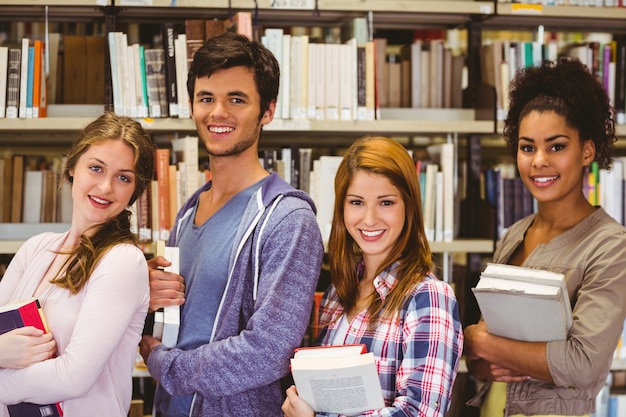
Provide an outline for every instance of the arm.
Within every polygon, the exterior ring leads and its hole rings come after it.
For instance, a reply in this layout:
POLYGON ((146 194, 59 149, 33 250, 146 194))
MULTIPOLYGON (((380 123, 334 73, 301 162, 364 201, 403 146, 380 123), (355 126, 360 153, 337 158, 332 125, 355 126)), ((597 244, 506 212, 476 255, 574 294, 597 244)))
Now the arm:
POLYGON ((413 413, 418 409, 418 416, 443 417, 449 408, 453 384, 456 377, 459 362, 463 347, 463 336, 456 299, 453 290, 446 284, 440 281, 426 282, 415 296, 414 295, 407 308, 407 312, 403 325, 403 334, 402 347, 404 356, 396 374, 396 396, 392 405, 373 414, 377 416, 402 416, 413 413))
POLYGON ((465 332, 465 352, 468 363, 468 369, 473 376, 479 379, 506 382, 524 381, 531 377, 547 382, 553 382, 547 363, 546 342, 524 342, 501 337, 488 333, 485 323, 482 321, 477 324, 466 327, 465 332))
MULTIPOLYGON (((319 229, 311 210, 297 209, 285 213, 277 207, 265 232, 266 236, 261 245, 261 258, 258 294, 254 309, 243 330, 236 335, 212 342, 190 351, 174 349, 168 351, 160 347, 151 352, 148 359, 148 366, 152 374, 168 392, 177 395, 199 392, 204 396, 216 396, 233 395, 266 385, 284 376, 288 371, 288 364, 294 348, 300 344, 310 317, 313 295, 319 276, 323 251, 319 229)), ((239 300, 225 299, 226 306, 239 300)), ((234 297, 243 297, 240 293, 234 297)))
MULTIPOLYGON (((488 334, 484 324, 467 327, 465 332, 467 353, 472 359, 483 358, 478 362, 471 361, 468 365, 470 371, 476 378, 503 381, 518 381, 530 377, 553 383, 560 387, 589 387, 604 379, 609 371, 614 352, 626 315, 626 247, 622 228, 610 225, 611 231, 599 231, 605 238, 598 238, 590 234, 579 248, 566 248, 570 269, 565 271, 573 306, 573 324, 566 340, 546 342, 523 342, 502 338, 488 334), (511 371, 506 373, 502 368, 511 371)), ((502 256, 498 257, 496 252, 494 259, 501 260, 502 256)))
MULTIPOLYGON (((79 295, 68 298, 61 296, 47 302, 56 302, 51 306, 49 321, 52 328, 55 323, 59 331, 55 333, 61 351, 59 356, 19 370, 0 369, 0 403, 10 403, 24 401, 47 403, 79 397, 89 391, 104 368, 120 364, 110 364, 110 358, 121 343, 131 338, 139 340, 143 317, 139 320, 141 312, 145 313, 148 301, 147 267, 142 252, 132 245, 120 245, 115 247, 101 260, 86 286, 79 295), (75 316, 71 308, 72 300, 76 300, 78 312, 75 316), (68 328, 59 328, 66 322, 68 328), (70 318, 77 317, 73 324, 70 318)), ((133 366, 129 359, 128 366, 133 366)))

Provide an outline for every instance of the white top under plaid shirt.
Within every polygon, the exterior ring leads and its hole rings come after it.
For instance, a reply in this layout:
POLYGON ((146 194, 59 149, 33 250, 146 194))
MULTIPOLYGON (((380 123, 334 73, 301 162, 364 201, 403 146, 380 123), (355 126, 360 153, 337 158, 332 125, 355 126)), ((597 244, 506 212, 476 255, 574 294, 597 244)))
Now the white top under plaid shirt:
MULTIPOLYGON (((450 286, 429 273, 413 290, 395 319, 380 319, 374 330, 368 330, 370 315, 365 311, 358 314, 349 325, 343 344, 364 344, 374 355, 384 397, 386 408, 365 412, 362 416, 443 416, 449 407, 452 389, 463 347, 463 333, 455 294, 450 286)), ((320 331, 320 345, 331 345, 340 324, 339 318, 344 314, 343 307, 339 304, 334 286, 330 286, 324 296, 320 310, 320 323, 333 323, 320 331)), ((374 279, 374 285, 383 302, 396 283, 394 272, 398 264, 394 264, 374 279)))

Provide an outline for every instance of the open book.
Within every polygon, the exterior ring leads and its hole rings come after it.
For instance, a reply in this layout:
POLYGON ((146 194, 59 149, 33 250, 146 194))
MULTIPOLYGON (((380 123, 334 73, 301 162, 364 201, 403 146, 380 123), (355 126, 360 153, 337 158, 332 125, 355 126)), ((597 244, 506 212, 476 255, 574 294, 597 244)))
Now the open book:
POLYGON ((379 409, 385 406, 379 379, 372 353, 367 353, 365 345, 328 346, 296 349, 294 357, 291 361, 291 369, 294 381, 300 397, 305 401, 317 412, 339 413, 345 415, 356 415, 368 410, 379 409))
POLYGON ((476 298, 483 318, 490 333, 513 339, 527 341, 549 341, 566 339, 572 323, 572 310, 563 274, 542 270, 502 264, 489 263, 481 274, 479 282, 472 290, 476 298))
MULTIPOLYGON (((20 327, 32 326, 48 333, 48 328, 40 305, 37 299, 17 301, 0 307, 0 335, 20 327)), ((63 416, 62 409, 60 403, 50 404, 37 404, 25 402, 7 406, 10 417, 39 417, 43 416, 52 417, 59 417, 63 416)))

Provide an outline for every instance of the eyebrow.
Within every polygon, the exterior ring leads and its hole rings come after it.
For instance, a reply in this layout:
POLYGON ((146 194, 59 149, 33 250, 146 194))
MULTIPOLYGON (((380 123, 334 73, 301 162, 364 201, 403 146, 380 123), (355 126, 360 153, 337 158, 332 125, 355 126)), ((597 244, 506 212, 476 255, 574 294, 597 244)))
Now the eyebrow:
MULTIPOLYGON (((239 90, 235 90, 227 93, 227 96, 232 97, 243 97, 247 98, 250 96, 244 92, 239 90)), ((196 95, 198 97, 210 96, 214 96, 215 94, 210 91, 206 90, 199 90, 196 95)))
MULTIPOLYGON (((555 140, 561 138, 571 139, 570 137, 564 134, 557 134, 544 139, 548 142, 554 141, 555 140)), ((527 137, 521 136, 519 138, 520 142, 521 140, 525 140, 531 142, 535 142, 535 139, 527 137)))
MULTIPOLYGON (((96 157, 89 157, 91 158, 87 161, 90 162, 96 162, 100 164, 108 167, 108 164, 104 161, 96 157)), ((122 169, 118 171, 121 172, 125 172, 123 173, 129 172, 134 174, 136 170, 132 169, 122 169)))

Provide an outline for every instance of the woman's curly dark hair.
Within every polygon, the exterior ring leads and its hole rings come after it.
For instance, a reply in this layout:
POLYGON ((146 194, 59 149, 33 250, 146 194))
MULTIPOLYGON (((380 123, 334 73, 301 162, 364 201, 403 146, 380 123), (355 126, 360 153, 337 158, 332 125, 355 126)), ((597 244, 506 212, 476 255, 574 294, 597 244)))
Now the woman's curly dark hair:
POLYGON ((517 156, 519 136, 519 126, 522 119, 532 111, 545 112, 552 111, 564 118, 569 127, 577 129, 582 141, 590 139, 594 142, 596 151, 595 159, 601 168, 609 168, 612 161, 611 155, 614 148, 615 139, 614 110, 610 104, 608 96, 603 86, 584 64, 575 59, 561 57, 555 62, 546 61, 541 66, 524 68, 517 73, 510 86, 509 99, 509 110, 504 123, 504 135, 514 156, 517 156))

